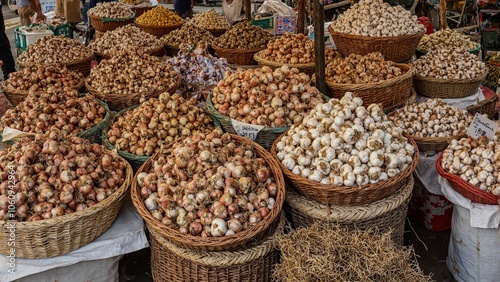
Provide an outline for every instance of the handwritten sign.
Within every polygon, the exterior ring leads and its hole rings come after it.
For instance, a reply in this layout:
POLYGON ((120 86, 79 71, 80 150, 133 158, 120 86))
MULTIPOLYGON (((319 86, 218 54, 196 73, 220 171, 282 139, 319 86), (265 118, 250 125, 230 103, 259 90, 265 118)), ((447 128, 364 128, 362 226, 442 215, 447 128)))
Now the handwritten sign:
POLYGON ((467 134, 471 137, 475 139, 476 139, 482 136, 486 136, 487 138, 492 139, 499 125, 495 122, 477 113, 476 113, 472 122, 468 129, 467 134))
POLYGON ((252 140, 253 141, 256 139, 258 134, 265 126, 248 124, 232 119, 231 118, 231 122, 233 127, 238 135, 245 137, 252 140))

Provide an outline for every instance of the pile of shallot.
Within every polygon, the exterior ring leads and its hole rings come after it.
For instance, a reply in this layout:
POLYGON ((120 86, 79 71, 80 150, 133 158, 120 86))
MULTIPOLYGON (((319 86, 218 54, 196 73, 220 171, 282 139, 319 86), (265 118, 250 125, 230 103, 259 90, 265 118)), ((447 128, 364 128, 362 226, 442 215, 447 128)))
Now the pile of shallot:
POLYGON ((154 98, 144 101, 136 108, 125 112, 121 115, 117 117, 110 127, 107 136, 111 144, 118 150, 126 151, 132 154, 142 156, 150 156, 160 150, 162 146, 171 143, 176 139, 196 134, 200 132, 208 133, 213 130, 212 120, 202 109, 198 107, 196 98, 192 98, 187 101, 178 94, 171 95, 168 93, 162 93, 158 99, 154 98))
POLYGON ((238 144, 228 133, 223 134, 219 128, 210 133, 194 135, 174 144, 168 148, 154 162, 152 170, 148 172, 142 172, 137 175, 137 181, 145 206, 151 213, 154 218, 171 228, 175 229, 184 234, 190 234, 194 236, 209 237, 229 236, 248 229, 262 221, 274 207, 278 188, 273 175, 265 159, 257 155, 251 144, 238 144))
POLYGON ((11 196, 13 192, 15 210, 15 217, 10 219, 21 221, 34 221, 53 218, 80 211, 104 200, 114 193, 125 182, 126 162, 115 152, 105 151, 102 145, 92 144, 88 140, 76 137, 63 138, 60 132, 53 131, 46 135, 37 134, 34 139, 26 138, 17 142, 11 147, 0 151, 0 174, 1 178, 0 191, 0 220, 4 220, 11 204, 11 196))
POLYGON ((240 69, 226 77, 214 88, 211 100, 216 110, 222 114, 227 115, 233 119, 251 124, 261 125, 273 127, 279 127, 290 126, 295 123, 302 121, 303 117, 316 105, 323 102, 322 95, 317 88, 310 85, 310 77, 304 73, 299 73, 298 69, 289 67, 285 65, 273 71, 270 67, 265 66, 261 68, 244 70, 240 69))
POLYGON ((33 64, 26 67, 17 72, 9 73, 9 77, 5 82, 4 86, 11 89, 26 91, 36 91, 40 92, 45 91, 54 91, 54 89, 66 87, 75 88, 83 85, 83 76, 79 73, 68 70, 65 66, 35 65, 33 64))
POLYGON ((288 132, 276 143, 277 155, 282 164, 293 173, 323 184, 329 184, 337 186, 360 186, 383 181, 396 176, 403 171, 412 163, 415 150, 407 138, 402 135, 403 130, 388 120, 381 107, 377 104, 371 104, 364 108, 362 99, 354 96, 352 92, 347 92, 341 100, 331 98, 328 102, 319 104, 306 116, 301 124, 292 126, 288 132))

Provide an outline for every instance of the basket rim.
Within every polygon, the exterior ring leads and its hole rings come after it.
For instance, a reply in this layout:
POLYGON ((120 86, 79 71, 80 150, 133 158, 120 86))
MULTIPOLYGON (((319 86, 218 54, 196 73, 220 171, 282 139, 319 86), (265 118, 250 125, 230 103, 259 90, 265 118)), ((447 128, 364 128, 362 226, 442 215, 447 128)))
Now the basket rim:
POLYGON ((352 91, 368 90, 373 89, 385 88, 396 84, 407 79, 414 77, 416 71, 413 65, 409 64, 395 63, 394 66, 398 67, 403 70, 406 70, 405 73, 397 77, 382 81, 374 83, 358 84, 341 84, 332 82, 326 78, 325 81, 328 87, 340 90, 348 90, 353 89, 352 91))
POLYGON ((499 99, 498 94, 491 95, 493 96, 489 98, 478 102, 477 104, 468 106, 466 109, 466 110, 471 111, 476 110, 490 103, 497 103, 495 102, 499 99))
MULTIPOLYGON (((41 220, 32 222, 28 221, 16 222, 16 226, 19 228, 26 228, 37 229, 46 227, 47 225, 51 225, 60 224, 76 220, 82 215, 90 215, 101 211, 110 205, 114 201, 125 196, 128 190, 131 181, 133 176, 133 171, 129 163, 125 159, 120 156, 126 167, 126 176, 124 182, 121 187, 108 197, 102 201, 97 203, 96 204, 81 211, 76 212, 48 219, 41 220)), ((0 220, 0 227, 2 227, 8 222, 6 221, 0 220)), ((106 151, 111 152, 111 150, 104 149, 106 151)))
POLYGON ((135 24, 139 27, 154 29, 173 28, 175 29, 180 27, 184 25, 185 24, 184 20, 182 23, 173 25, 163 25, 157 26, 159 25, 153 25, 141 24, 137 22, 137 17, 134 21, 135 24))
POLYGON ((225 53, 252 53, 260 51, 266 49, 266 47, 249 49, 245 49, 241 48, 231 49, 223 48, 219 47, 214 44, 213 43, 212 47, 216 52, 219 51, 225 53))
POLYGON ((441 79, 423 76, 416 73, 413 77, 413 79, 428 83, 459 84, 466 84, 478 82, 482 81, 487 76, 488 72, 487 68, 484 72, 474 78, 466 79, 441 79))
POLYGON ((333 31, 333 30, 329 24, 328 29, 328 30, 332 36, 332 37, 339 36, 352 39, 366 40, 375 41, 382 41, 398 39, 405 38, 409 38, 422 36, 425 34, 425 30, 418 33, 411 34, 407 34, 396 36, 369 36, 355 35, 333 31))
MULTIPOLYGON (((139 192, 139 187, 137 184, 137 175, 150 166, 155 159, 159 156, 159 152, 143 164, 139 169, 132 180, 131 189, 132 201, 141 216, 146 222, 150 226, 171 241, 179 245, 188 246, 192 249, 205 250, 227 250, 236 248, 254 239, 275 223, 281 214, 286 195, 284 177, 279 167, 275 158, 260 145, 245 138, 234 134, 229 134, 236 144, 251 144, 257 151, 257 155, 265 159, 275 180, 278 189, 274 206, 267 217, 263 219, 256 225, 248 229, 230 236, 212 237, 203 238, 199 236, 193 236, 189 234, 183 234, 176 230, 167 226, 152 217, 150 212, 146 210, 144 202, 139 192)), ((175 142, 169 144, 164 147, 171 147, 175 142)), ((181 141, 186 138, 180 138, 177 142, 181 141)))
POLYGON ((470 193, 481 198, 483 204, 494 205, 498 205, 498 201, 500 200, 500 196, 497 196, 491 193, 486 192, 466 181, 457 175, 448 172, 444 170, 442 166, 442 162, 443 156, 445 151, 442 151, 438 157, 435 165, 438 172, 440 176, 444 178, 451 183, 449 184, 455 191, 473 202, 477 202, 467 197, 469 196, 464 195, 454 187, 451 182, 453 182, 461 186, 465 190, 470 193))
POLYGON ((105 22, 120 22, 133 21, 136 13, 129 8, 131 12, 131 16, 126 18, 107 18, 96 16, 92 14, 88 14, 87 16, 92 19, 96 20, 100 20, 104 23, 105 22), (106 21, 103 20, 106 19, 106 21))
POLYGON ((407 134, 403 132, 403 136, 407 138, 409 142, 414 148, 413 160, 411 164, 409 164, 407 168, 394 177, 376 183, 359 186, 337 186, 328 184, 324 184, 305 178, 300 175, 295 174, 283 165, 281 161, 277 157, 277 153, 276 148, 277 144, 287 132, 285 132, 276 139, 271 148, 270 152, 277 161, 282 170, 283 174, 288 178, 301 178, 302 181, 307 183, 311 187, 315 187, 314 190, 320 190, 325 191, 329 193, 350 194, 357 191, 361 190, 368 191, 372 191, 377 190, 384 186, 384 184, 392 182, 397 177, 404 178, 412 175, 412 173, 415 169, 419 160, 419 152, 418 147, 415 141, 407 134))
POLYGON ((314 61, 310 63, 296 64, 286 63, 282 63, 270 60, 265 59, 260 56, 262 54, 259 54, 267 49, 268 48, 266 48, 254 54, 254 60, 262 64, 274 66, 278 67, 284 65, 286 65, 290 67, 291 68, 297 68, 314 67, 315 65, 315 61, 314 61))

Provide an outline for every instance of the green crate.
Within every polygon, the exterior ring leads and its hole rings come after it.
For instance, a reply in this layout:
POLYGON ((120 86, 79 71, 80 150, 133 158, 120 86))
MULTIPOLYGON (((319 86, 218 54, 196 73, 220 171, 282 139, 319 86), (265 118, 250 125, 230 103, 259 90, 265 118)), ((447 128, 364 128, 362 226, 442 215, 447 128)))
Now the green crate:
POLYGON ((252 25, 261 27, 261 28, 265 29, 274 28, 274 17, 270 17, 268 18, 253 20, 252 21, 252 25))
POLYGON ((49 29, 57 36, 63 35, 65 37, 69 38, 73 38, 73 32, 69 23, 67 23, 63 25, 54 26, 50 26, 49 24, 49 29))
MULTIPOLYGON (((26 50, 27 46, 33 43, 40 38, 44 37, 45 36, 53 35, 53 32, 50 30, 41 30, 40 32, 32 33, 27 34, 21 33, 20 28, 22 27, 17 27, 14 31, 15 43, 15 47, 23 51, 26 50)), ((39 25, 35 24, 31 26, 37 26, 39 25)))

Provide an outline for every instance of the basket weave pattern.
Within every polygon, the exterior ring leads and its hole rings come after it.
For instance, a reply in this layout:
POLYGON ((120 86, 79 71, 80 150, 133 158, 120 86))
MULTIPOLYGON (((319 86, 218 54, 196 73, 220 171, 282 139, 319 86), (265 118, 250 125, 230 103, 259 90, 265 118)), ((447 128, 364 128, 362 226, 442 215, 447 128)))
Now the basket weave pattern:
POLYGON ((270 282, 274 265, 279 262, 279 252, 276 248, 276 236, 283 233, 285 225, 285 220, 283 215, 281 215, 280 221, 273 234, 263 241, 257 244, 250 243, 250 245, 232 251, 212 252, 192 250, 180 247, 170 242, 153 229, 149 229, 151 234, 151 264, 153 279, 158 282, 228 282, 232 281, 249 282, 257 281, 270 282))
POLYGON ((490 98, 479 102, 475 105, 470 106, 465 109, 470 113, 470 114, 475 115, 475 113, 484 114, 488 115, 488 118, 493 119, 494 119, 496 114, 495 109, 496 103, 498 99, 497 93, 490 98))
POLYGON ((254 54, 266 48, 265 47, 252 49, 227 49, 218 47, 214 45, 213 47, 216 53, 219 58, 226 58, 229 64, 244 65, 257 65, 257 60, 256 62, 254 58, 254 54))
POLYGON ((403 245, 403 238, 406 215, 414 183, 412 176, 401 190, 393 194, 386 198, 370 204, 354 207, 342 207, 325 205, 299 195, 293 191, 287 190, 286 204, 284 208, 293 228, 303 227, 307 227, 317 222, 321 222, 327 225, 333 226, 337 225, 351 229, 357 228, 361 230, 376 228, 383 233, 392 231, 391 237, 396 244, 403 245))
MULTIPOLYGON (((16 223, 16 257, 21 258, 46 258, 58 256, 66 254, 83 246, 91 242, 109 229, 115 220, 120 210, 129 187, 133 174, 131 167, 127 164, 126 169, 125 180, 122 186, 110 196, 103 201, 93 206, 78 212, 50 219, 31 222, 20 222, 16 223)), ((7 242, 10 235, 9 226, 8 222, 4 221, 0 221, 0 241, 7 242)), ((10 248, 5 244, 0 244, 0 253, 6 255, 10 254, 10 248)))
POLYGON ((118 19, 115 21, 105 21, 100 17, 92 15, 88 15, 89 18, 92 26, 93 26, 96 31, 104 32, 113 30, 119 27, 127 25, 133 23, 134 21, 135 14, 133 14, 130 18, 122 19, 118 19))
POLYGON ((288 64, 280 63, 262 58, 262 52, 264 51, 258 51, 254 56, 254 60, 258 62, 259 67, 266 66, 267 66, 274 70, 275 69, 279 68, 284 65, 288 65, 291 68, 296 68, 301 72, 305 73, 311 76, 315 73, 315 62, 304 64, 288 64))
POLYGON ((414 76, 413 83, 418 94, 424 96, 434 98, 454 99, 467 97, 477 92, 481 83, 487 76, 487 70, 484 73, 475 78, 469 79, 438 79, 429 77, 425 77, 417 74, 414 76))
POLYGON ((345 58, 351 54, 356 54, 365 55, 374 52, 381 52, 386 60, 397 62, 399 63, 407 61, 415 54, 418 45, 425 32, 414 34, 391 37, 375 37, 351 35, 343 33, 335 32, 330 25, 328 29, 333 39, 338 51, 340 51, 345 58))
POLYGON ((148 25, 140 24, 135 21, 135 24, 143 31, 153 35, 157 37, 157 38, 161 38, 163 36, 168 34, 172 31, 177 29, 181 27, 184 23, 168 26, 160 26, 148 25))
MULTIPOLYGON (((285 186, 283 176, 277 161, 265 149, 245 138, 237 135, 231 135, 232 140, 234 140, 236 145, 241 144, 247 144, 251 143, 257 155, 265 159, 274 178, 277 185, 278 191, 274 207, 264 219, 256 225, 249 229, 230 236, 214 237, 203 238, 198 236, 185 235, 174 229, 170 228, 153 218, 151 214, 146 208, 140 194, 140 188, 137 184, 137 178, 135 177, 132 182, 131 194, 133 203, 136 207, 139 213, 150 227, 169 240, 180 246, 193 249, 211 251, 217 251, 234 249, 246 244, 253 240, 259 240, 268 236, 269 232, 273 231, 277 223, 283 204, 285 196, 285 186)), ((159 155, 154 155, 138 170, 136 176, 140 173, 150 171, 153 162, 159 155)), ((173 144, 166 145, 167 148, 173 144)))
POLYGON ((500 198, 500 196, 496 196, 490 193, 486 192, 464 180, 457 175, 446 172, 442 166, 443 151, 438 158, 436 162, 436 168, 440 176, 446 179, 454 190, 459 193, 463 196, 469 199, 473 202, 481 204, 492 205, 498 205, 500 198))

